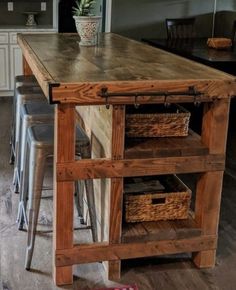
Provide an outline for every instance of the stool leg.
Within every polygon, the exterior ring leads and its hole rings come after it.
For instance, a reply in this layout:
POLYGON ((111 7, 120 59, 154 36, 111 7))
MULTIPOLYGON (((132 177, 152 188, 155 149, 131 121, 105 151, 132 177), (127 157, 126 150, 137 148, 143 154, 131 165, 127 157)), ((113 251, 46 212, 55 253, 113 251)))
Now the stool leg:
POLYGON ((84 222, 83 213, 83 196, 84 186, 84 182, 79 180, 80 181, 75 182, 75 202, 79 218, 80 218, 80 223, 82 224, 86 223, 84 222))
POLYGON ((28 194, 28 190, 29 170, 29 146, 26 141, 25 143, 25 146, 24 151, 25 149, 24 158, 24 170, 21 172, 20 176, 21 182, 20 180, 21 185, 19 193, 19 201, 17 218, 18 228, 19 230, 23 230, 24 223, 25 225, 27 230, 28 228, 28 219, 26 213, 27 204, 28 194))
POLYGON ((20 192, 19 191, 19 182, 18 184, 19 178, 19 172, 17 161, 17 157, 19 154, 19 141, 16 141, 15 144, 15 155, 14 160, 15 165, 14 169, 13 182, 13 191, 16 193, 20 192))
POLYGON ((12 142, 10 145, 10 155, 9 164, 13 165, 15 160, 15 156, 13 155, 15 155, 14 146, 12 142))
MULTIPOLYGON (((85 184, 87 200, 88 202, 88 207, 90 218, 91 226, 93 241, 96 242, 98 241, 97 228, 96 212, 95 201, 94 188, 92 179, 87 179, 89 180, 85 180, 85 184)), ((81 157, 84 158, 88 159, 91 158, 91 149, 89 144, 86 146, 81 146, 81 157)))
POLYGON ((10 143, 10 158, 9 162, 10 164, 14 164, 15 156, 14 143, 15 145, 15 118, 16 102, 16 92, 14 92, 13 102, 12 107, 12 115, 11 126, 10 143))
POLYGON ((43 183, 45 166, 46 156, 43 150, 35 148, 31 145, 30 155, 29 166, 29 219, 28 234, 26 254, 25 265, 26 270, 30 270, 35 241, 35 239, 38 217, 43 183))
POLYGON ((15 147, 14 145, 15 151, 15 159, 16 163, 14 169, 13 183, 14 187, 14 192, 18 192, 19 191, 18 186, 19 170, 18 166, 20 165, 18 164, 17 163, 17 159, 19 155, 19 150, 20 130, 21 126, 20 113, 20 100, 17 100, 16 103, 16 117, 15 140, 15 147))
POLYGON ((20 154, 18 154, 17 159, 18 168, 19 176, 19 185, 18 183, 19 192, 21 192, 22 182, 22 176, 26 163, 25 164, 26 160, 26 141, 27 133, 28 123, 27 119, 23 117, 21 129, 21 142, 18 144, 20 145, 19 150, 20 154))

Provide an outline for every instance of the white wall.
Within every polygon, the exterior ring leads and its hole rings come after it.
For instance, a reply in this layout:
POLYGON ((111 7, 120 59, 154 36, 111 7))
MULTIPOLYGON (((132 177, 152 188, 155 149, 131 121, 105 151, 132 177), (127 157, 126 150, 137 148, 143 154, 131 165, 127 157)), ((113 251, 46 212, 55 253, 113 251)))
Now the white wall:
MULTIPOLYGON (((166 31, 165 24, 164 22, 165 18, 179 18, 184 17, 197 16, 196 27, 196 32, 197 36, 207 37, 211 35, 212 13, 213 12, 214 0, 112 0, 111 31, 136 39, 140 39, 144 37, 166 37, 166 31)), ((230 10, 236 6, 236 0, 218 0, 219 4, 217 7, 221 10, 230 10)))

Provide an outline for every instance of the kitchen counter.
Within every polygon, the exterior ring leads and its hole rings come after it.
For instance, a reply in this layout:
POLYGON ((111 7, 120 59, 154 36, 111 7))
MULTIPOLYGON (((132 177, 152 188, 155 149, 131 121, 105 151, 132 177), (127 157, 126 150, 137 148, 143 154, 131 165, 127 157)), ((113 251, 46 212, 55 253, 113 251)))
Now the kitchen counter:
POLYGON ((57 28, 50 25, 39 25, 35 26, 17 25, 0 25, 0 32, 6 32, 4 31, 11 32, 12 32, 33 31, 52 31, 56 32, 57 30, 57 28))
POLYGON ((69 284, 73 282, 72 265, 79 263, 88 263, 108 261, 109 279, 116 280, 120 278, 121 270, 120 260, 168 254, 193 253, 193 262, 200 268, 214 267, 215 263, 220 205, 223 177, 230 98, 236 95, 236 86, 235 77, 153 47, 110 33, 100 34, 98 46, 86 47, 79 46, 79 34, 60 34, 18 35, 18 41, 24 56, 25 74, 34 74, 49 101, 55 104, 55 143, 54 165, 56 172, 54 176, 54 186, 53 275, 57 285, 69 284), (123 222, 123 195, 124 177, 136 176, 174 174, 201 173, 195 186, 196 194, 194 215, 190 214, 183 225, 177 220, 170 223, 163 222, 146 223, 146 228, 141 223, 127 224, 123 222), (197 137, 208 150, 199 155, 197 142, 190 142, 189 136, 183 140, 174 157, 170 152, 177 143, 175 138, 171 138, 166 155, 147 155, 147 147, 151 152, 161 147, 156 139, 153 145, 142 144, 138 141, 128 148, 125 139, 125 113, 126 105, 148 104, 166 104, 167 98, 169 103, 191 103, 202 102, 204 106, 201 135, 197 137), (102 186, 96 188, 97 204, 102 204, 103 224, 108 226, 107 240, 102 234, 98 244, 74 244, 73 229, 74 182, 81 179, 100 179, 102 186), (74 160, 76 109, 83 113, 82 120, 86 128, 91 129, 92 149, 101 144, 101 151, 95 150, 95 158, 74 160), (188 150, 183 152, 183 148, 191 148, 195 149, 190 155, 188 150), (104 187, 103 179, 110 179, 108 186, 104 187), (109 213, 107 218, 103 218, 105 211, 109 213), (131 150, 137 155, 129 156, 131 150), (92 112, 89 107, 95 107, 92 112))
POLYGON ((2 65, 0 72, 0 96, 12 96, 14 89, 14 79, 16 75, 21 75, 23 72, 23 63, 22 54, 20 48, 17 44, 17 34, 21 33, 40 34, 38 33, 51 34, 57 32, 57 28, 52 25, 39 25, 35 26, 17 25, 0 25, 0 62, 2 65))

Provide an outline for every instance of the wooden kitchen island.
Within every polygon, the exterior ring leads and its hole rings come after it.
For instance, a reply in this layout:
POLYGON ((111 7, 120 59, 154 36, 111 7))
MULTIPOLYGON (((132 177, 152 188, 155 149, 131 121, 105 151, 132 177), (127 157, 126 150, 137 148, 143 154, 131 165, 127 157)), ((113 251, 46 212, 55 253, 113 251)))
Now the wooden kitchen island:
POLYGON ((69 284, 73 282, 72 273, 72 265, 100 261, 109 261, 109 279, 118 279, 120 275, 120 260, 134 258, 186 252, 193 252, 193 261, 199 267, 213 267, 215 262, 218 226, 225 156, 230 100, 236 93, 236 79, 232 76, 180 57, 132 40, 113 34, 102 34, 99 38, 99 45, 95 47, 80 47, 78 34, 65 34, 39 35, 18 35, 18 41, 25 59, 25 74, 34 73, 45 95, 50 103, 55 105, 55 145, 54 204, 53 259, 54 278, 57 285, 69 284), (123 206, 123 177, 170 174, 200 173, 196 188, 195 210, 188 220, 181 221, 122 224, 123 206), (192 134, 179 140, 168 138, 163 146, 163 138, 143 139, 141 143, 127 142, 125 135, 125 114, 127 105, 152 104, 163 104, 165 103, 204 103, 201 135, 192 134), (75 245, 73 241, 73 197, 75 180, 89 178, 101 180, 108 179, 100 194, 99 200, 109 208, 107 216, 100 209, 107 237, 100 235, 100 243, 75 245), (91 136, 92 145, 98 143, 101 150, 94 152, 93 159, 75 161, 75 127, 77 110, 83 124, 91 136))

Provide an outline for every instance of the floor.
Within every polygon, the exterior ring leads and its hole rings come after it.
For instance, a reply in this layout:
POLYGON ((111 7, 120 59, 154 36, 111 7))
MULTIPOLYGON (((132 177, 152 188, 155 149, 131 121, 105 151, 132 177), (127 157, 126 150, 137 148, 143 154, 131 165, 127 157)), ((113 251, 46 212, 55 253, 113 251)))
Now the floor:
MULTIPOLYGON (((122 279, 118 282, 122 285, 136 283, 140 290, 173 290, 180 289, 203 290, 205 289, 236 290, 236 196, 235 192, 236 184, 236 163, 231 162, 231 157, 235 150, 232 144, 235 138, 234 130, 230 130, 229 143, 228 145, 227 168, 224 180, 222 206, 219 231, 219 242, 217 254, 217 262, 215 268, 206 270, 197 270, 186 255, 174 256, 151 259, 141 259, 123 262, 122 269, 122 279)), ((9 134, 11 115, 11 104, 9 98, 0 98, 0 105, 0 217, 0 290, 48 290, 61 289, 53 285, 51 277, 51 258, 52 235, 50 231, 52 221, 51 217, 47 213, 52 211, 52 202, 51 198, 44 198, 42 204, 39 221, 40 225, 34 253, 31 272, 24 271, 24 261, 26 238, 26 231, 17 231, 16 218, 18 198, 17 194, 12 193, 12 181, 13 167, 8 163, 9 155, 9 134)), ((64 289, 91 289, 119 284, 111 282, 106 279, 102 264, 98 263, 78 266, 74 268, 74 285, 69 287, 64 287, 64 289)), ((91 239, 89 230, 84 230, 80 233, 80 237, 85 241, 91 239)))

